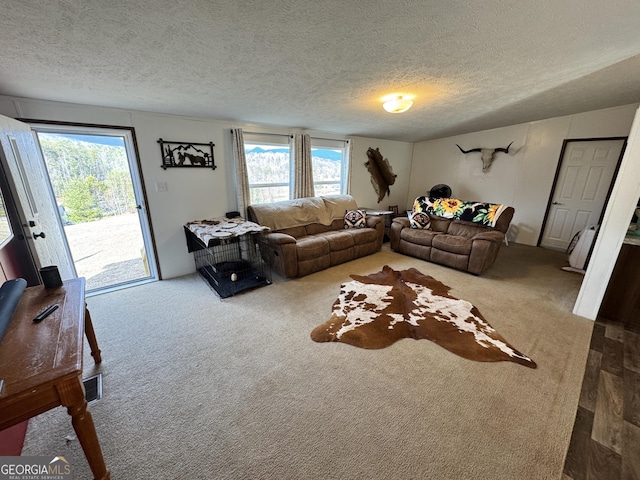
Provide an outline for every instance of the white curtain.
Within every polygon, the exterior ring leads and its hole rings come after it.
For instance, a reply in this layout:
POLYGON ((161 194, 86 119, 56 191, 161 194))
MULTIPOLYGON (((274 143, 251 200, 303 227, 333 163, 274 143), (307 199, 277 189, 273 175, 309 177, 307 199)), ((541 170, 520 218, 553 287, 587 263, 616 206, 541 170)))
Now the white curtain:
POLYGON ((313 176, 311 154, 311 140, 310 135, 298 133, 291 136, 291 153, 293 156, 293 169, 292 174, 293 194, 293 198, 314 197, 313 176))
POLYGON ((342 183, 342 189, 341 194, 351 194, 351 169, 352 147, 353 142, 350 140, 345 140, 345 145, 342 169, 342 177, 344 180, 342 183))
POLYGON ((236 182, 237 208, 243 218, 246 218, 247 213, 246 208, 250 203, 250 193, 245 154, 243 132, 241 128, 231 130, 232 140, 232 151, 235 164, 236 182))

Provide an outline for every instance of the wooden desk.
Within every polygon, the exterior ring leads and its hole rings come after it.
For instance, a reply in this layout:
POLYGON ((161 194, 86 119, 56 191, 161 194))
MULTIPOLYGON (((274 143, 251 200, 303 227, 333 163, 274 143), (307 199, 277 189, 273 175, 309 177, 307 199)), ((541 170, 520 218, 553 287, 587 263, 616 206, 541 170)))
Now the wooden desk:
POLYGON ((0 379, 4 380, 4 385, 0 393, 0 429, 4 429, 58 406, 65 406, 72 419, 72 424, 96 480, 107 480, 111 476, 105 465, 91 414, 87 409, 84 386, 82 381, 83 343, 85 332, 95 363, 101 363, 101 358, 90 316, 85 303, 85 278, 66 280, 61 288, 48 290, 40 286, 28 288, 24 292, 0 345, 0 379), (33 323, 33 318, 51 304, 59 304, 59 308, 40 323, 33 323))

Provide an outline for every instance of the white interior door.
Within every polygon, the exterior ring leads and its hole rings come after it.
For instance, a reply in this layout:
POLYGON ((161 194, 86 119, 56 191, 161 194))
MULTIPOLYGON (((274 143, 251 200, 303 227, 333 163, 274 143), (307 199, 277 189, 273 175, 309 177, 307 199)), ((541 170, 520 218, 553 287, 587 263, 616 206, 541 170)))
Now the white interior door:
POLYGON ((63 280, 77 277, 65 240, 58 214, 55 210, 49 179, 39 149, 36 144, 29 126, 8 117, 0 116, 0 134, 1 152, 8 167, 10 178, 8 179, 18 203, 18 207, 23 227, 23 233, 27 239, 37 267, 57 265, 63 280))
POLYGON ((561 160, 561 168, 555 186, 540 246, 556 250, 566 250, 574 235, 579 231, 589 226, 598 224, 624 143, 622 139, 615 140, 575 141, 568 142, 561 160))

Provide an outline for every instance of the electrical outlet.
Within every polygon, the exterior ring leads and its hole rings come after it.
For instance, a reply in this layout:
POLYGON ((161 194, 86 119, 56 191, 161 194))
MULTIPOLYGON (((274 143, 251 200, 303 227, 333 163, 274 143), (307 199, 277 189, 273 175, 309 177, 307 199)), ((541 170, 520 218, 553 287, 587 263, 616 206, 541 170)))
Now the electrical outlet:
POLYGON ((165 182, 156 182, 155 185, 156 192, 167 192, 168 190, 167 183, 165 182))

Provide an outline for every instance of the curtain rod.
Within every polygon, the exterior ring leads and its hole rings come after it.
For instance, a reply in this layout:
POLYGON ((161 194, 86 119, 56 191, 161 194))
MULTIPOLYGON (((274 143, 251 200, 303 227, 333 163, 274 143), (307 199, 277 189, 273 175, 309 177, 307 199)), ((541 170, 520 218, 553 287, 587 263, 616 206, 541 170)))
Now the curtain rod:
POLYGON ((281 137, 285 136, 289 136, 289 134, 285 134, 269 133, 263 133, 255 132, 243 131, 243 134, 257 135, 272 136, 277 136, 281 137))
POLYGON ((349 141, 349 139, 342 139, 344 140, 339 139, 335 139, 319 137, 315 137, 311 136, 310 138, 317 140, 321 140, 334 141, 348 143, 349 141))
MULTIPOLYGON (((293 137, 293 134, 287 134, 267 133, 251 132, 247 131, 243 131, 243 133, 251 135, 277 136, 281 137, 284 136, 293 137)), ((314 136, 310 137, 315 140, 323 140, 332 141, 343 142, 347 143, 350 141, 348 139, 340 140, 342 139, 337 139, 318 137, 312 137, 314 136)))

